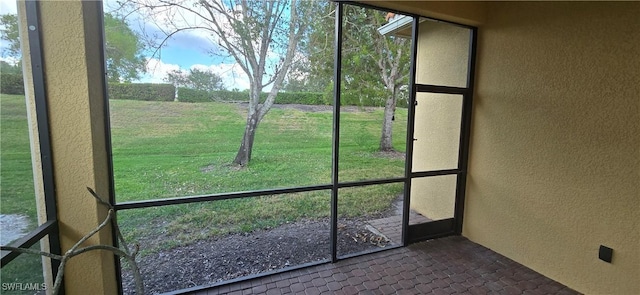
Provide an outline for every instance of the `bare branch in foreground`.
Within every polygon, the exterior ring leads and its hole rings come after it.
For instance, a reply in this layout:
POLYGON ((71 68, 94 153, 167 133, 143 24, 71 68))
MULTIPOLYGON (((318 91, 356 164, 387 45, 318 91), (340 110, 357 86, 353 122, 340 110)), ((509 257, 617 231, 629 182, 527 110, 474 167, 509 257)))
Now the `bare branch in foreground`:
POLYGON ((37 250, 26 248, 22 248, 6 246, 0 246, 0 250, 5 251, 9 251, 43 256, 60 261, 57 275, 54 282, 53 293, 55 295, 59 294, 66 264, 71 258, 84 253, 95 250, 100 250, 109 251, 118 256, 125 258, 131 266, 136 288, 136 294, 144 294, 144 287, 142 277, 139 269, 135 260, 139 248, 138 244, 134 245, 134 249, 130 250, 125 241, 114 218, 115 216, 115 211, 111 203, 105 202, 92 188, 86 187, 90 194, 96 199, 98 203, 109 209, 107 217, 94 229, 83 237, 63 255, 59 255, 37 250), (80 247, 84 242, 104 228, 110 222, 119 242, 122 247, 120 248, 109 245, 93 245, 84 247, 80 247))

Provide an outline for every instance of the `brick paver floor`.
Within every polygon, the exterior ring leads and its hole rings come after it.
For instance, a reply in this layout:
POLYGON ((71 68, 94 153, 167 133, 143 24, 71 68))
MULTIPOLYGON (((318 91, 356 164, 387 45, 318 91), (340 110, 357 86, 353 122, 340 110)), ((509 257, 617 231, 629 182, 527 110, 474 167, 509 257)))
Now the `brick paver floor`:
MULTIPOLYGON (((373 228, 368 229, 374 232, 379 235, 381 235, 389 241, 391 245, 401 245, 402 225, 402 217, 401 212, 397 215, 368 221, 367 224, 373 228)), ((430 222, 431 220, 418 213, 411 209, 409 216, 409 225, 430 222)))
POLYGON ((325 264, 216 287, 189 294, 200 295, 223 294, 579 294, 573 290, 486 248, 472 242, 463 237, 455 236, 413 244, 409 246, 343 260, 333 264, 325 264))

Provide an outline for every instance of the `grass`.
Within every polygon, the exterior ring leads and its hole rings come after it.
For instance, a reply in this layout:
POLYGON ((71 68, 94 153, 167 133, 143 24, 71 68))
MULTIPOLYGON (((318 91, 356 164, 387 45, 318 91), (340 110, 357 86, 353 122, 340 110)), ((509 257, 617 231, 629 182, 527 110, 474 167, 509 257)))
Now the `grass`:
MULTIPOLYGON (((19 214, 28 216, 30 223, 27 230, 31 230, 37 226, 36 206, 34 190, 26 107, 24 96, 1 94, 0 100, 0 214, 19 214)), ((40 256, 21 255, 5 267, 2 268, 1 283, 43 283, 41 260, 40 256)), ((33 294, 27 291, 7 291, 6 294, 33 294)), ((38 249, 40 244, 35 244, 33 248, 38 249)))
MULTIPOLYGON (((272 109, 260 125, 256 135, 252 159, 248 167, 240 169, 230 164, 237 151, 244 128, 244 110, 234 104, 214 103, 148 102, 144 101, 112 100, 110 104, 114 170, 117 202, 166 198, 193 195, 326 184, 331 183, 332 131, 332 112, 305 112, 294 110, 272 109)), ((317 191, 304 193, 128 210, 118 212, 118 220, 128 239, 139 240, 170 237, 156 248, 168 248, 203 238, 231 232, 246 232, 260 228, 267 228, 302 219, 315 219, 329 217, 330 191, 317 191)), ((404 163, 403 159, 380 156, 377 152, 383 113, 381 109, 373 111, 345 112, 341 114, 339 173, 340 181, 350 181, 404 176, 404 163)), ((5 165, 5 157, 14 156, 14 163, 30 163, 27 133, 22 130, 7 138, 12 144, 4 146, 5 129, 13 129, 12 120, 26 122, 26 117, 19 115, 18 108, 25 105, 22 96, 2 95, 2 102, 2 178, 2 213, 24 212, 35 219, 35 206, 26 199, 33 199, 33 190, 25 192, 23 188, 32 183, 30 173, 17 164, 5 165), (26 143, 27 151, 20 153, 12 145, 19 142, 26 143), (8 178, 17 173, 30 176, 8 178)), ((339 214, 344 217, 360 217, 383 212, 402 190, 402 184, 389 184, 345 189, 339 191, 339 214)), ((405 109, 398 109, 394 126, 394 146, 400 151, 404 150, 407 114, 405 109)))
MULTIPOLYGON (((20 255, 11 262, 2 268, 1 284, 19 283, 26 284, 41 284, 44 282, 42 262, 41 258, 39 256, 31 255, 20 255)), ((22 295, 30 295, 34 294, 34 291, 15 289, 17 290, 3 290, 1 294, 22 295)), ((36 243, 31 249, 38 250, 40 249, 40 244, 36 243)))
POLYGON ((37 218, 31 159, 29 132, 27 120, 26 105, 24 96, 2 94, 0 102, 0 145, 1 149, 0 154, 0 193, 1 199, 0 213, 5 214, 19 214, 28 216, 30 220, 34 221, 31 225, 33 229, 36 225, 35 219, 37 218))
MULTIPOLYGON (((119 202, 205 194, 326 184, 331 183, 332 131, 332 112, 304 112, 297 110, 272 109, 261 123, 257 132, 251 161, 248 167, 239 169, 230 164, 237 150, 244 128, 244 111, 235 104, 215 103, 190 103, 111 100, 113 155, 117 198, 119 202)), ((330 191, 321 191, 288 195, 261 197, 123 211, 119 213, 119 221, 129 239, 145 239, 150 236, 171 238, 154 240, 154 247, 166 248, 203 238, 231 232, 245 232, 260 228, 266 228, 301 219, 326 218, 330 212, 330 191)), ((404 176, 404 161, 399 158, 380 157, 378 147, 383 113, 381 109, 371 112, 346 112, 341 114, 340 163, 340 181, 351 181, 404 176)), ((392 201, 402 190, 402 184, 350 188, 339 194, 339 215, 346 217, 356 217, 379 213, 387 209, 392 201)), ((398 150, 404 150, 406 127, 406 110, 399 109, 395 123, 395 145, 398 150)))
MULTIPOLYGON (((115 100, 111 102, 113 150, 117 197, 119 201, 144 200, 180 196, 323 184, 331 183, 331 169, 332 114, 328 112, 309 113, 293 110, 273 109, 261 123, 257 132, 251 163, 246 169, 239 170, 229 165, 238 149, 244 127, 244 118, 241 110, 235 104, 211 103, 196 104, 169 102, 148 102, 115 100)), ((403 161, 376 157, 382 114, 382 110, 371 113, 346 113, 342 116, 341 161, 340 178, 345 181, 403 176, 404 171, 403 161)), ((398 150, 404 150, 404 136, 396 136, 398 150)), ((405 134, 404 125, 398 119, 396 134, 405 134)), ((400 116, 406 122, 406 111, 400 116)))

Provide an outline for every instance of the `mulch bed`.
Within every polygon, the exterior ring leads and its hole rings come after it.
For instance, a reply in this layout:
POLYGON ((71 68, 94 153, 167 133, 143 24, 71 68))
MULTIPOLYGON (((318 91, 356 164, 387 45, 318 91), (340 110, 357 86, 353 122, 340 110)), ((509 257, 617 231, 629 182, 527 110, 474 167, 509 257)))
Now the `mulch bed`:
MULTIPOLYGON (((201 240, 194 243, 150 254, 138 259, 138 265, 141 270, 146 294, 154 294, 224 281, 298 265, 330 259, 330 220, 304 220, 294 223, 286 224, 276 228, 245 233, 232 234, 205 240, 201 240)), ((364 221, 353 219, 339 220, 337 245, 339 256, 372 250, 387 246, 388 242, 366 229, 364 221)), ((122 275, 124 294, 135 294, 135 287, 131 273, 124 269, 122 275)))

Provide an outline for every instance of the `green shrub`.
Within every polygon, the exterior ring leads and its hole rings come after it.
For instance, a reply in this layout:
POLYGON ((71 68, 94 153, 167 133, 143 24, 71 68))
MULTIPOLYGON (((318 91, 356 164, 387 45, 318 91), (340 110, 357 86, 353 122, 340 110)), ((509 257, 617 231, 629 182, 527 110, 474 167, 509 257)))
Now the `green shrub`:
POLYGON ((209 92, 204 90, 199 90, 181 87, 178 87, 178 101, 183 102, 193 102, 191 103, 200 102, 222 101, 225 102, 246 102, 248 99, 248 92, 244 91, 243 92, 222 90, 209 92))
MULTIPOLYGON (((249 94, 248 90, 242 91, 236 91, 221 90, 212 92, 212 96, 216 101, 239 102, 247 102, 249 98, 249 94)), ((263 102, 266 100, 267 93, 261 93, 260 97, 260 101, 263 102)))
POLYGON ((2 73, 4 74, 0 74, 0 93, 7 94, 18 94, 25 95, 23 78, 22 74, 2 73))
MULTIPOLYGON (((234 91, 222 90, 209 92, 202 90, 197 90, 180 87, 178 90, 178 101, 185 102, 209 102, 213 101, 224 102, 248 102, 249 94, 248 90, 242 91, 234 91)), ((333 94, 317 92, 281 92, 276 96, 275 104, 292 104, 315 105, 331 105, 333 102, 333 94)), ((386 102, 386 97, 382 98, 372 93, 351 92, 347 91, 341 94, 341 105, 348 106, 361 106, 384 107, 386 102)), ((407 108, 407 103, 406 98, 399 97, 397 103, 397 107, 407 108)), ((260 96, 260 103, 265 102, 268 93, 263 92, 260 96)))
POLYGON ((276 99, 276 103, 281 104, 293 104, 316 105, 329 105, 333 102, 326 101, 325 97, 323 93, 309 92, 282 92, 278 94, 276 99))
POLYGON ((193 103, 200 102, 209 102, 213 101, 212 96, 209 92, 202 90, 198 90, 181 87, 179 87, 178 90, 177 100, 181 102, 189 102, 193 103))
MULTIPOLYGON (((385 107, 386 101, 388 97, 387 94, 383 94, 372 92, 373 93, 362 92, 346 91, 341 94, 341 105, 348 106, 375 107, 385 107)), ((403 108, 407 108, 408 104, 407 99, 407 95, 398 94, 396 103, 396 107, 403 108)))
POLYGON ((340 97, 341 101, 341 105, 346 106, 376 107, 383 107, 386 102, 386 97, 381 97, 376 93, 370 94, 372 93, 368 93, 349 91, 344 91, 340 97))
POLYGON ((175 94, 175 87, 171 84, 134 83, 109 83, 109 98, 114 99, 140 100, 147 101, 173 101, 175 94))
MULTIPOLYGON (((247 102, 249 97, 248 91, 234 91, 222 90, 210 92, 185 88, 178 88, 178 100, 182 102, 208 102, 212 101, 233 102, 247 102)), ((332 103, 326 99, 324 93, 286 92, 280 92, 276 98, 275 103, 280 104, 294 104, 317 105, 329 105, 332 103)), ((260 102, 264 102, 268 94, 264 92, 260 96, 260 102)))

